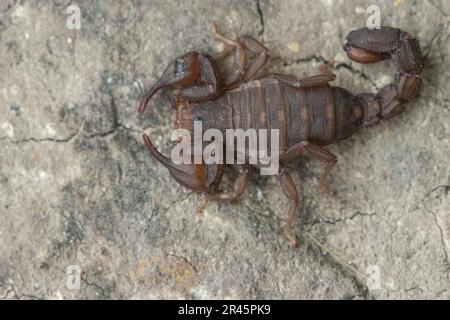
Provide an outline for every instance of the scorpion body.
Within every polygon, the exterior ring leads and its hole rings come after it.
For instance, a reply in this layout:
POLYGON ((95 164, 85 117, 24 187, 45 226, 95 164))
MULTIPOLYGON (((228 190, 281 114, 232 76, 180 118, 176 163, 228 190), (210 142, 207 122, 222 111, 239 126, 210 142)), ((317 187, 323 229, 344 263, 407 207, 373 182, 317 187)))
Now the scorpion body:
MULTIPOLYGON (((320 180, 321 190, 328 191, 325 179, 338 159, 323 147, 352 135, 361 127, 374 125, 381 119, 391 118, 404 110, 404 104, 417 96, 421 86, 422 57, 418 41, 399 29, 386 27, 377 30, 361 29, 349 33, 344 49, 352 60, 363 63, 371 63, 392 58, 396 69, 394 81, 377 92, 354 95, 342 88, 328 85, 336 76, 323 67, 320 74, 300 80, 284 74, 272 74, 260 79, 254 78, 267 61, 268 51, 263 45, 251 37, 241 37, 235 41, 226 38, 214 30, 216 37, 228 46, 215 58, 197 51, 190 52, 178 58, 168 67, 159 81, 152 86, 140 105, 140 112, 144 111, 150 99, 156 91, 165 88, 172 89, 172 105, 177 109, 175 128, 193 131, 194 121, 201 121, 203 130, 215 128, 223 132, 228 129, 279 129, 279 146, 278 151, 281 165, 307 153, 324 162, 325 167, 320 180), (226 77, 220 77, 215 63, 235 49, 236 71, 226 77), (254 55, 253 60, 248 59, 248 52, 254 55)), ((246 187, 250 172, 250 165, 241 166, 232 191, 219 193, 218 189, 224 170, 224 164, 176 164, 158 152, 148 136, 144 134, 144 141, 153 156, 166 167, 180 184, 205 194, 207 200, 238 199, 246 187)), ((282 190, 291 202, 284 234, 294 244, 298 243, 290 231, 299 205, 299 195, 293 180, 282 165, 278 173, 282 190)))

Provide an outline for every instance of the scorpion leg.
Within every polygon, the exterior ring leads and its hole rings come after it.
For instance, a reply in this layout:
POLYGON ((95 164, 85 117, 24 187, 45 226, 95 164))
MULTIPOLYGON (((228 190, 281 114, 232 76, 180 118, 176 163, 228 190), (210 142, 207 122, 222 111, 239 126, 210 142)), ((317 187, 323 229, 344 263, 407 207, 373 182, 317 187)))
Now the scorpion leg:
POLYGON ((284 168, 281 168, 278 174, 281 188, 286 197, 291 201, 291 205, 288 212, 287 222, 284 228, 284 236, 296 247, 298 243, 294 235, 292 235, 291 231, 299 206, 299 197, 297 189, 294 182, 292 178, 284 168))
POLYGON ((210 23, 214 37, 225 44, 227 46, 218 54, 217 58, 223 58, 229 55, 232 51, 232 49, 235 49, 235 65, 238 68, 225 78, 225 87, 230 88, 239 82, 243 76, 247 67, 247 55, 245 51, 245 48, 242 43, 227 38, 219 32, 216 24, 212 22, 210 23))
POLYGON ((336 79, 336 75, 330 72, 309 77, 299 80, 291 76, 282 74, 275 74, 271 75, 271 77, 289 85, 298 88, 303 88, 323 86, 328 85, 328 83, 336 79))
POLYGON ((236 70, 234 70, 231 74, 226 77, 225 82, 225 87, 230 89, 235 87, 239 85, 243 78, 247 67, 247 55, 244 48, 241 43, 237 43, 235 51, 235 58, 236 70))
POLYGON ((232 40, 225 37, 217 30, 217 26, 213 23, 211 23, 214 36, 219 40, 225 43, 227 47, 218 54, 218 58, 222 58, 227 56, 231 52, 230 48, 235 48, 235 62, 237 69, 226 78, 225 83, 225 88, 232 88, 237 85, 242 81, 248 81, 253 79, 256 75, 266 64, 268 57, 268 50, 264 45, 255 39, 249 36, 244 36, 240 37, 236 40, 232 40), (255 56, 250 63, 248 59, 247 51, 251 52, 255 56))
POLYGON ((243 80, 246 81, 252 80, 262 68, 266 65, 268 58, 268 50, 263 44, 251 37, 247 36, 239 37, 239 41, 242 42, 247 49, 254 54, 255 58, 249 65, 244 75, 243 80))
POLYGON ((335 155, 326 149, 318 145, 310 143, 306 141, 301 141, 303 142, 298 143, 290 148, 284 153, 280 156, 280 161, 285 162, 292 160, 301 156, 308 152, 315 158, 324 162, 325 166, 320 178, 320 191, 326 193, 334 197, 335 192, 330 191, 328 184, 326 183, 326 179, 329 174, 331 170, 337 162, 337 159, 335 155))
POLYGON ((196 209, 197 213, 201 213, 209 201, 228 200, 234 201, 238 199, 242 195, 245 190, 247 186, 250 175, 249 167, 245 166, 239 170, 239 174, 233 184, 233 191, 227 192, 222 192, 211 194, 206 193, 203 198, 200 202, 196 209))
POLYGON ((248 166, 244 166, 239 170, 239 174, 234 182, 233 187, 233 191, 227 192, 222 192, 214 194, 206 194, 206 199, 210 201, 223 200, 237 200, 243 193, 248 183, 250 175, 250 170, 248 166))

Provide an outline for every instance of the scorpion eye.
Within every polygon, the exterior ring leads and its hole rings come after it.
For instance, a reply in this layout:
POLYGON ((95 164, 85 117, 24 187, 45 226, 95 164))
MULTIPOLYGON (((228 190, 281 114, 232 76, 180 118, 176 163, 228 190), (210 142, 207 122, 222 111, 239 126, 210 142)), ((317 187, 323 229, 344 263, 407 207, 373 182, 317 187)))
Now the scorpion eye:
POLYGON ((202 121, 202 117, 198 116, 195 116, 193 119, 193 121, 202 121))

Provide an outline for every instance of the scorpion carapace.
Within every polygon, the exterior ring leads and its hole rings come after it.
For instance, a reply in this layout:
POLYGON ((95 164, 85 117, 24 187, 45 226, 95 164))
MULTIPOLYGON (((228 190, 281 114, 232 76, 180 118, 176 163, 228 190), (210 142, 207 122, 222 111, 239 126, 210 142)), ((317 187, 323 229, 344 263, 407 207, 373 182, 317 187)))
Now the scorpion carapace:
MULTIPOLYGON (((423 67, 419 42, 407 33, 397 28, 385 27, 378 29, 359 29, 349 33, 344 49, 351 60, 362 63, 372 63, 391 58, 396 68, 394 81, 377 92, 354 95, 342 88, 329 86, 336 76, 324 67, 320 74, 300 80, 284 74, 272 74, 256 80, 256 76, 267 62, 268 51, 261 43, 249 36, 240 37, 236 40, 230 40, 219 33, 214 26, 214 35, 225 44, 225 48, 215 57, 196 51, 185 54, 169 65, 161 78, 150 88, 138 109, 143 112, 153 94, 160 89, 170 89, 171 104, 176 110, 175 128, 180 128, 192 133, 195 121, 201 121, 203 130, 214 128, 223 132, 228 129, 279 129, 279 154, 280 166, 278 172, 281 188, 291 203, 284 232, 287 239, 296 244, 296 238, 290 233, 299 205, 299 195, 293 180, 282 164, 308 153, 326 164, 320 179, 321 191, 328 191, 325 179, 338 159, 323 147, 352 135, 361 127, 374 125, 381 119, 391 118, 403 111, 406 103, 418 95, 422 82, 420 75, 423 67), (235 71, 226 76, 219 74, 217 62, 235 51, 235 71)), ((241 196, 247 184, 252 166, 248 164, 240 165, 233 189, 228 192, 219 192, 218 188, 227 164, 201 162, 197 164, 176 164, 157 150, 148 136, 144 134, 144 141, 154 158, 166 167, 180 184, 205 194, 205 200, 237 199, 241 196)))

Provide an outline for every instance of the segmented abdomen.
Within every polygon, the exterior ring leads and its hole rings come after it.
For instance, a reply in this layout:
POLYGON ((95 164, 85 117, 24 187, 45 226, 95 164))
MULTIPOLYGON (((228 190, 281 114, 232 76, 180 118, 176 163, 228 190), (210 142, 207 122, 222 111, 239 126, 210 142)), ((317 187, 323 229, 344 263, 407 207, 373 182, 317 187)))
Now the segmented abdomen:
POLYGON ((308 88, 296 88, 272 78, 266 78, 259 80, 251 81, 243 84, 237 89, 227 92, 227 102, 233 113, 233 121, 234 129, 269 129, 278 129, 280 138, 280 153, 299 142, 306 141, 326 146, 336 140, 341 140, 355 133, 361 126, 362 108, 358 100, 346 90, 338 87, 324 86, 308 88))
POLYGON ((351 102, 352 95, 343 89, 325 86, 310 88, 295 88, 270 77, 261 80, 251 81, 243 84, 238 88, 227 93, 228 104, 233 112, 233 119, 234 129, 242 129, 246 130, 250 128, 259 129, 279 129, 280 143, 280 153, 301 141, 306 141, 318 144, 325 145, 350 134, 356 130, 348 120, 353 117, 354 111, 351 102))

